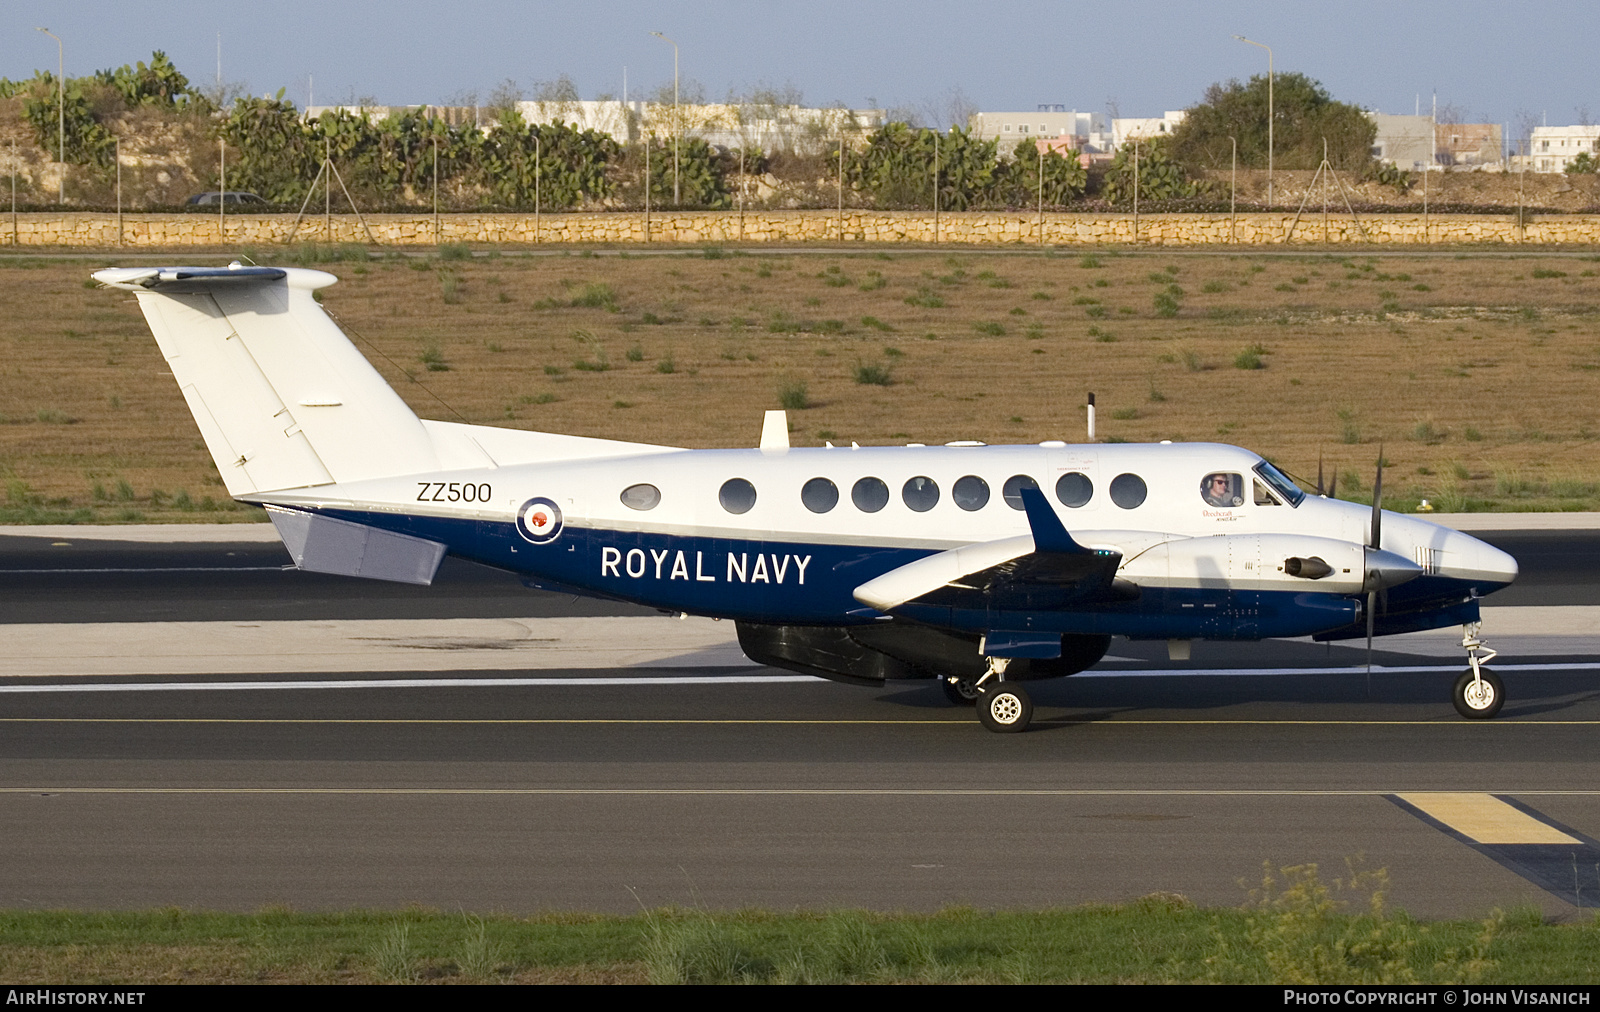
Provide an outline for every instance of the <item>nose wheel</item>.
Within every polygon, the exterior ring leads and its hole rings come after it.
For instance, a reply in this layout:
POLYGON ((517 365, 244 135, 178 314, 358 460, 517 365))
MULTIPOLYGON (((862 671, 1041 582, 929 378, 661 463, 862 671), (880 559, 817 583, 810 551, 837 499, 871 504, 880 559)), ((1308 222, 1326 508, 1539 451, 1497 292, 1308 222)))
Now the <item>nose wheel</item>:
POLYGON ((1484 666, 1498 654, 1484 645, 1479 636, 1481 623, 1471 623, 1464 626, 1462 646, 1467 651, 1469 667, 1456 682, 1453 691, 1453 703, 1459 714, 1468 719, 1489 719, 1497 715, 1504 703, 1505 695, 1503 684, 1498 675, 1484 666))

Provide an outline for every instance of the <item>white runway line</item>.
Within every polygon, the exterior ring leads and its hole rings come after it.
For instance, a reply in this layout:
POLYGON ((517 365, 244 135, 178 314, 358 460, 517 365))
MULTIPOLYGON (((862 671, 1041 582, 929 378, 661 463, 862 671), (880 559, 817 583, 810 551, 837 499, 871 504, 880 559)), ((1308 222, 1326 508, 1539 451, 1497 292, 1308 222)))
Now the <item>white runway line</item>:
MULTIPOLYGON (((191 682, 113 682, 17 684, 0 684, 0 694, 67 694, 82 693, 347 690, 446 688, 478 688, 667 687, 713 685, 762 685, 825 682, 820 677, 767 670, 758 674, 659 676, 404 678, 191 682)), ((1087 671, 1074 678, 1292 676, 1365 675, 1365 667, 1282 668, 1188 669, 1151 669, 1128 671, 1087 671)), ((1500 672, 1600 671, 1600 660, 1590 663, 1566 663, 1494 665, 1500 672)), ((1373 667, 1373 674, 1457 673, 1459 665, 1419 665, 1383 668, 1373 667)), ((887 689, 909 688, 925 683, 920 680, 897 680, 885 684, 887 689)))
MULTIPOLYGON (((734 623, 698 618, 615 616, 505 619, 412 619, 219 622, 37 623, 0 624, 0 677, 135 676, 158 678, 212 675, 265 675, 580 670, 631 668, 755 668, 738 647, 734 623)), ((1600 657, 1600 607, 1559 606, 1485 609, 1485 636, 1506 656, 1600 657)), ((1458 628, 1380 638, 1377 650, 1411 655, 1417 663, 1373 668, 1388 674, 1431 672, 1464 667, 1458 628)), ((1334 674, 1363 669, 1346 665, 1315 667, 1148 669, 1148 661, 1113 654, 1085 677, 1212 675, 1334 674), (1142 665, 1135 670, 1119 669, 1124 664, 1142 665)), ((1584 670, 1589 664, 1494 664, 1499 671, 1584 670)), ((1236 659, 1228 643, 1202 643, 1202 664, 1236 659)), ((1344 650, 1360 646, 1360 639, 1339 643, 1344 650)))

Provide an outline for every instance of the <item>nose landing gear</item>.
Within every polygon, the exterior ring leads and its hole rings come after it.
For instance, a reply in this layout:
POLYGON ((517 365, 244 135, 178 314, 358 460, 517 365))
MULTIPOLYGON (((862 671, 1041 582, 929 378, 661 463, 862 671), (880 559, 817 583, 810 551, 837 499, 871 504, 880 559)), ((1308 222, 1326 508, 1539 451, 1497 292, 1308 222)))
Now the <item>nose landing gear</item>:
POLYGON ((1470 719, 1489 719, 1497 715, 1506 699, 1503 684, 1498 675, 1484 666, 1498 654, 1480 640, 1481 623, 1473 622, 1463 626, 1462 646, 1467 652, 1469 668, 1455 683, 1453 694, 1454 705, 1460 715, 1470 719))
POLYGON ((989 670, 977 683, 978 697, 976 701, 980 721, 988 730, 999 733, 1012 733, 1024 731, 1031 720, 1033 706, 1029 696, 1019 683, 1004 681, 1004 673, 1009 664, 1009 658, 989 657, 989 670))

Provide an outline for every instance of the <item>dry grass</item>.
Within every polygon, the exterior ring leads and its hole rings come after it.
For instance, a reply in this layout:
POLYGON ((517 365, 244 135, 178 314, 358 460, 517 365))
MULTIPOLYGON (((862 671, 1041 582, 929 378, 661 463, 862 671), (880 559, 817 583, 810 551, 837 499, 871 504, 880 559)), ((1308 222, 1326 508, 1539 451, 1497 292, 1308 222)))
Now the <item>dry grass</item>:
MULTIPOLYGON (((1098 394, 1100 437, 1116 440, 1218 440, 1246 445, 1311 478, 1319 456, 1366 487, 1382 440, 1395 506, 1424 495, 1449 508, 1595 508, 1600 501, 1600 408, 1593 393, 1600 368, 1600 257, 1186 256, 1167 253, 878 253, 778 256, 757 252, 725 256, 505 258, 450 262, 388 259, 332 266, 343 282, 326 291, 326 303, 418 413, 482 423, 701 447, 756 444, 763 412, 801 382, 808 407, 790 413, 796 444, 1082 439, 1084 392, 1098 394), (863 369, 886 371, 889 384, 859 381, 863 369)), ((130 296, 85 288, 85 262, 0 261, 0 474, 8 483, 3 519, 248 519, 254 514, 204 509, 224 496, 191 420, 130 296)))

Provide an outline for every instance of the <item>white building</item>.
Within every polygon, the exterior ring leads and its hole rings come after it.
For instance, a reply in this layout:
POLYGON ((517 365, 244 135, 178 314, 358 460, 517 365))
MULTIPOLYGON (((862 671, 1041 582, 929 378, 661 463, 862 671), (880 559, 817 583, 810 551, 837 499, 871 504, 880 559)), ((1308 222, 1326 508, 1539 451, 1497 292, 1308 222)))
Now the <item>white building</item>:
POLYGON ((1379 161, 1394 165, 1405 171, 1422 171, 1435 163, 1434 150, 1435 126, 1432 116, 1408 115, 1393 115, 1369 112, 1368 117, 1373 120, 1377 129, 1371 152, 1372 156, 1379 161))
MULTIPOLYGON (((729 148, 744 146, 770 151, 826 142, 843 133, 855 143, 885 123, 885 112, 876 109, 818 108, 764 104, 664 104, 641 100, 617 101, 576 100, 572 101, 519 101, 516 108, 526 123, 566 123, 579 129, 600 131, 622 142, 633 142, 652 132, 658 138, 672 137, 676 121, 682 137, 701 139, 714 146, 729 148)), ((497 123, 495 110, 485 106, 434 107, 422 107, 423 115, 432 115, 454 126, 476 124, 486 131, 497 123)), ((311 106, 304 113, 310 119, 330 111, 343 111, 377 121, 418 108, 387 106, 311 106)))
POLYGON ((1530 149, 1527 158, 1527 167, 1536 172, 1558 173, 1564 171, 1567 165, 1581 153, 1587 153, 1591 159, 1600 158, 1600 126, 1593 125, 1552 126, 1537 127, 1532 130, 1530 149))
POLYGON ((997 141, 997 153, 1003 156, 1010 154, 1020 142, 1032 140, 1049 142, 1052 147, 1063 147, 1086 152, 1105 151, 1110 141, 1107 130, 1107 119, 1104 114, 1069 110, 1061 105, 1041 105, 1033 112, 979 112, 969 118, 968 127, 976 139, 997 141))
POLYGON ((1136 138, 1146 140, 1169 135, 1186 117, 1186 110, 1166 111, 1162 117, 1134 118, 1117 118, 1112 121, 1112 145, 1116 150, 1136 138))

